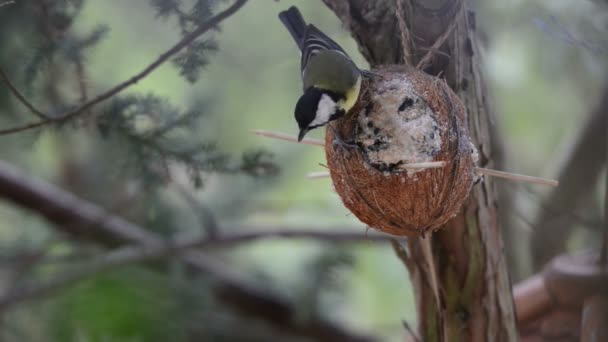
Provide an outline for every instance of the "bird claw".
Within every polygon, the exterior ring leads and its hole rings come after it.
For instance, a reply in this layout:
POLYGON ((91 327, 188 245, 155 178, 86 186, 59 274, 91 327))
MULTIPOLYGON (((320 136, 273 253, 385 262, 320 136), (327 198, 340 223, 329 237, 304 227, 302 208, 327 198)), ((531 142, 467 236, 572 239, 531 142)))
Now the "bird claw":
POLYGON ((357 148, 359 146, 351 142, 346 142, 337 136, 336 136, 332 142, 332 146, 334 150, 334 152, 336 152, 336 148, 340 148, 343 151, 347 158, 351 156, 350 155, 349 149, 357 148))
POLYGON ((350 157, 350 152, 347 150, 354 148, 358 148, 358 145, 354 143, 354 141, 345 142, 340 136, 340 135, 335 129, 332 125, 328 125, 327 127, 332 131, 334 138, 332 142, 332 147, 334 152, 336 152, 336 146, 343 150, 347 157, 350 157))

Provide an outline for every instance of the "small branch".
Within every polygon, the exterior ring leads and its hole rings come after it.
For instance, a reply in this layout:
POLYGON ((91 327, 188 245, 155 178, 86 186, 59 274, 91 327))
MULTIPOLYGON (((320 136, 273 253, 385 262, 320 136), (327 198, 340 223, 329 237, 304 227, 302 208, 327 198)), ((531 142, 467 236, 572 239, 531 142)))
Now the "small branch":
MULTIPOLYGON (((6 84, 9 89, 18 100, 35 115, 41 119, 46 120, 50 118, 45 114, 40 111, 28 101, 25 97, 12 83, 7 75, 1 67, 0 69, 0 79, 6 84)), ((0 7, 2 6, 0 3, 0 7)))
POLYGON ((48 124, 53 123, 63 122, 81 114, 93 106, 114 96, 132 85, 136 84, 169 59, 204 33, 213 28, 222 21, 237 12, 248 0, 236 0, 233 5, 203 23, 195 30, 181 39, 179 42, 162 54, 154 61, 137 74, 86 102, 79 105, 75 108, 60 115, 52 118, 48 117, 42 121, 25 124, 21 126, 0 130, 0 135, 4 135, 27 130, 48 124))
POLYGON ((559 186, 559 182, 556 180, 542 178, 525 175, 496 170, 484 168, 475 167, 474 169, 477 174, 483 175, 490 176, 512 180, 531 183, 545 185, 555 187, 559 186))
POLYGON ((263 130, 256 129, 250 131, 259 136, 271 138, 298 143, 302 144, 320 146, 324 146, 324 142, 318 139, 306 138, 299 142, 296 138, 288 134, 263 130))

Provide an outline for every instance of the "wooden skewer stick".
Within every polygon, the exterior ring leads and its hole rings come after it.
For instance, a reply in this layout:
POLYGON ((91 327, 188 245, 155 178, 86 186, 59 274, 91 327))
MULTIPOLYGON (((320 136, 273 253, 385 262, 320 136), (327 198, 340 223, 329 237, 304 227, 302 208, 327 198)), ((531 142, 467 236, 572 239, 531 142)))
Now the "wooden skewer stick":
MULTIPOLYGON (((559 186, 559 181, 541 178, 518 174, 495 170, 491 169, 474 167, 474 170, 477 174, 507 179, 511 180, 520 181, 544 185, 553 186, 559 186)), ((312 172, 307 175, 307 178, 312 179, 318 179, 330 177, 329 172, 312 172)))
MULTIPOLYGON (((435 168, 439 168, 444 167, 447 163, 444 161, 433 161, 431 162, 426 162, 410 163, 399 165, 399 168, 404 170, 411 169, 420 169, 435 168)), ((326 177, 330 174, 326 172, 313 172, 309 173, 307 177, 312 179, 326 177)))
POLYGON ((320 172, 311 172, 306 175, 307 178, 310 179, 319 179, 331 177, 329 172, 322 171, 320 172))
POLYGON ((557 187, 560 183, 556 180, 554 180, 536 177, 514 173, 484 168, 476 167, 475 166, 474 170, 477 174, 496 177, 501 178, 513 180, 550 186, 557 187))
MULTIPOLYGON (((512 180, 537 184, 546 185, 555 187, 559 185, 558 181, 554 180, 502 171, 478 167, 474 167, 474 170, 477 174, 512 180)), ((288 134, 261 130, 252 130, 253 133, 260 136, 294 142, 298 142, 296 138, 288 134)), ((410 163, 399 166, 404 169, 437 168, 445 166, 446 162, 444 161, 438 161, 434 162, 410 163)), ((299 143, 318 146, 324 147, 324 142, 320 140, 306 138, 299 143)), ((329 177, 329 173, 316 172, 308 175, 307 178, 314 179, 329 177)))
POLYGON ((288 134, 277 132, 268 131, 264 130, 255 129, 250 131, 259 136, 278 139, 302 144, 319 146, 323 147, 324 143, 322 140, 309 138, 304 138, 302 141, 298 142, 296 138, 288 134))
MULTIPOLYGON (((288 134, 277 132, 268 131, 264 130, 255 129, 250 131, 259 136, 294 142, 298 143, 296 138, 288 134)), ((437 168, 444 167, 447 163, 443 161, 432 161, 434 162, 429 162, 409 163, 400 165, 399 168, 404 169, 414 169, 437 168)), ((323 147, 324 146, 324 142, 318 139, 314 139, 305 138, 299 143, 303 144, 312 145, 323 147)), ((307 177, 312 179, 317 178, 323 178, 321 177, 307 177)))
POLYGON ((400 170, 401 169, 418 169, 435 168, 439 168, 444 167, 447 163, 444 161, 433 161, 431 162, 426 162, 408 163, 399 165, 400 170))

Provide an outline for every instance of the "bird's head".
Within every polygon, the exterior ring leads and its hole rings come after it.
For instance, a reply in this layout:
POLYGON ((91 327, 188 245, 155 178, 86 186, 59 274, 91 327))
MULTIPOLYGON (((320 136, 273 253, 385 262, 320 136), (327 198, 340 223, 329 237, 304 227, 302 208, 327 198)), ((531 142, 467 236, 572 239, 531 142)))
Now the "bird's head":
POLYGON ((298 137, 298 141, 302 140, 307 132, 313 129, 324 125, 333 120, 340 118, 345 114, 345 110, 341 106, 344 96, 334 92, 313 87, 309 87, 300 98, 296 104, 295 113, 295 118, 298 124, 300 131, 298 137))

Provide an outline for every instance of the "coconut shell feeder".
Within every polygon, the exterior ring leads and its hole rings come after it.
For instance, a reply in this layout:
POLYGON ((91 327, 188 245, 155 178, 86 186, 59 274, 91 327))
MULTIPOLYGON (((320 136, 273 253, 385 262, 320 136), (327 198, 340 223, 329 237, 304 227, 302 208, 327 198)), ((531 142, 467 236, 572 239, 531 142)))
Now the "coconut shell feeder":
POLYGON ((360 220, 371 227, 395 235, 420 235, 439 228, 457 213, 468 196, 476 176, 473 169, 477 154, 468 135, 464 105, 444 82, 415 69, 401 66, 388 66, 373 71, 378 75, 369 80, 357 104, 346 118, 334 122, 326 134, 325 148, 328 167, 336 191, 340 196, 345 206, 360 220), (438 168, 405 169, 404 164, 443 161, 445 166, 438 168), (350 149, 341 145, 340 140, 351 141, 359 147, 350 149))
MULTIPOLYGON (((558 182, 533 177, 477 167, 478 155, 468 133, 465 107, 457 96, 443 80, 429 75, 415 68, 400 65, 380 66, 372 72, 377 75, 364 79, 358 101, 345 117, 331 122, 326 130, 325 141, 304 138, 303 144, 324 146, 329 173, 313 173, 309 178, 331 177, 335 189, 345 206, 362 222, 372 228, 398 236, 423 236, 440 228, 459 212, 468 197, 473 185, 482 174, 556 186, 558 182)), ((280 133, 256 130, 255 134, 282 140, 297 141, 294 137, 280 133)))

